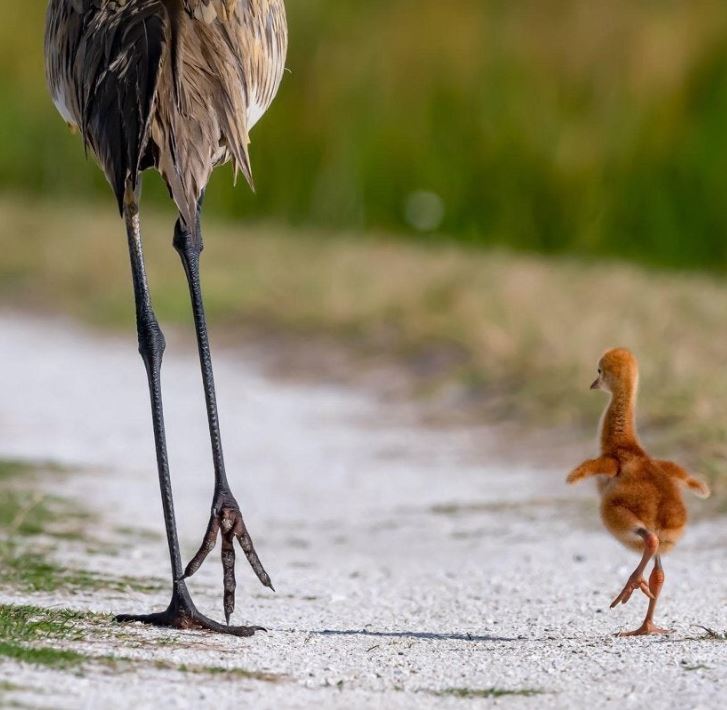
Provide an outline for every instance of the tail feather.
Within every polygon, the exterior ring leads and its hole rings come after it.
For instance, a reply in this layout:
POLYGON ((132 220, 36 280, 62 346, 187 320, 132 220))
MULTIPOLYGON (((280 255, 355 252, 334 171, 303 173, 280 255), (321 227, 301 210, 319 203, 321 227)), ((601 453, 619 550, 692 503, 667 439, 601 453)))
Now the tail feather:
POLYGON ((164 20, 156 3, 146 2, 114 11, 105 5, 84 10, 83 23, 79 29, 77 43, 69 53, 76 88, 79 94, 77 101, 80 111, 79 123, 85 144, 91 147, 114 190, 121 210, 128 178, 136 188, 141 163, 147 147, 152 110, 156 96, 159 74, 166 42, 164 20))

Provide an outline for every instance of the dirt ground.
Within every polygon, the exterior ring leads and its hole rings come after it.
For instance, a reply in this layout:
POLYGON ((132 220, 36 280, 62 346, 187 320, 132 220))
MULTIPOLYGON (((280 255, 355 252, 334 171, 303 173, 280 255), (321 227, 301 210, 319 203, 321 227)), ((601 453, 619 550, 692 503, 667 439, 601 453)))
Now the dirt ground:
MULTIPOLYGON (((567 489, 563 470, 536 470, 526 465, 505 465, 490 452, 503 449, 495 431, 472 427, 443 430, 418 426, 408 406, 384 403, 372 393, 330 384, 271 378, 248 352, 229 347, 216 354, 216 366, 228 472, 260 554, 278 591, 274 594, 261 587, 239 558, 236 623, 260 624, 269 630, 249 640, 93 622, 82 637, 56 643, 88 656, 88 662, 73 668, 51 668, 0 657, 1 704, 43 708, 116 707, 393 708, 430 708, 491 705, 516 708, 716 708, 722 706, 727 675, 727 640, 710 637, 702 627, 727 632, 727 528, 722 520, 698 521, 666 564, 667 579, 657 622, 674 630, 664 638, 620 639, 614 633, 640 624, 647 600, 639 596, 617 611, 607 609, 637 561, 599 528, 594 488, 567 489), (126 659, 111 666, 107 658, 126 659)), ((66 589, 32 592, 1 586, 0 603, 105 613, 146 612, 166 606, 168 569, 143 371, 132 337, 102 337, 70 323, 5 315, 0 316, 0 361, 3 365, 0 405, 0 457, 51 461, 66 466, 71 473, 42 479, 43 489, 93 513, 80 538, 52 540, 52 559, 63 565, 122 579, 146 580, 148 588, 66 589)), ((211 500, 212 472, 197 361, 189 341, 171 338, 163 372, 171 465, 184 557, 190 557, 204 530, 211 500)), ((213 617, 222 618, 221 572, 217 552, 190 585, 199 606, 213 617)))

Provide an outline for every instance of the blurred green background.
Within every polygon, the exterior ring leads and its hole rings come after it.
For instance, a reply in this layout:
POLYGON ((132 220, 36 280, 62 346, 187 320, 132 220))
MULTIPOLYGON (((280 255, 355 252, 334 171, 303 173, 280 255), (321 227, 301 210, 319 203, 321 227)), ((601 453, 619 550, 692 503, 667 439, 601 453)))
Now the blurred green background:
MULTIPOLYGON (((338 228, 382 228, 428 240, 453 239, 476 244, 498 244, 538 251, 620 256, 658 265, 721 268, 727 265, 727 16, 723 3, 706 0, 371 0, 287 0, 291 28, 290 69, 274 107, 254 131, 252 152, 258 192, 255 197, 242 185, 233 189, 230 170, 219 171, 209 195, 209 208, 221 216, 338 228)), ((57 116, 44 90, 42 59, 43 0, 0 0, 0 135, 0 185, 3 190, 49 196, 94 195, 112 204, 102 177, 57 116)), ((158 179, 145 181, 148 199, 167 200, 158 179)))
MULTIPOLYGON (((606 347, 628 345, 642 358, 643 388, 639 420, 651 443, 709 475, 724 506, 727 499, 726 373, 727 253, 727 18, 725 2, 698 0, 287 0, 291 32, 289 67, 279 97, 251 137, 257 195, 241 184, 234 188, 230 168, 217 171, 206 201, 204 277, 209 320, 230 339, 270 333, 327 350, 334 341, 357 363, 345 375, 380 358, 403 364, 413 393, 444 394, 446 415, 515 422, 530 432, 564 427, 572 440, 591 441, 603 400, 588 391, 597 359, 606 347)), ((92 159, 85 159, 79 137, 70 134, 47 95, 43 75, 44 0, 0 1, 0 306, 66 314, 132 334, 133 323, 126 243, 112 194, 92 159)), ((158 316, 164 324, 190 327, 187 289, 171 245, 172 207, 158 176, 145 178, 145 248, 158 316)))

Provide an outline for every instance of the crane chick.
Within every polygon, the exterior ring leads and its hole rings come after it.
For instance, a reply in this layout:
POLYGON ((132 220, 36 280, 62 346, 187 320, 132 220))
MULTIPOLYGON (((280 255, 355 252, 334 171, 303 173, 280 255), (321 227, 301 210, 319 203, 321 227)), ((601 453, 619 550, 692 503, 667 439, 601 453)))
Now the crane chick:
POLYGON ((610 401, 603 416, 600 435, 601 453, 599 458, 585 461, 568 475, 567 482, 572 485, 590 476, 599 476, 602 521, 611 534, 627 547, 642 554, 641 560, 621 592, 611 604, 611 609, 628 602, 634 591, 641 590, 649 599, 648 611, 642 625, 636 630, 618 635, 633 636, 670 633, 654 624, 655 607, 665 580, 661 556, 671 551, 683 534, 687 521, 687 512, 682 497, 682 486, 686 487, 703 499, 710 495, 709 487, 673 462, 653 459, 642 448, 636 434, 634 418, 638 384, 638 362, 628 349, 619 348, 608 351, 598 363, 598 376, 591 388, 610 392, 610 401), (652 560, 654 564, 648 584, 644 578, 645 569, 652 560))

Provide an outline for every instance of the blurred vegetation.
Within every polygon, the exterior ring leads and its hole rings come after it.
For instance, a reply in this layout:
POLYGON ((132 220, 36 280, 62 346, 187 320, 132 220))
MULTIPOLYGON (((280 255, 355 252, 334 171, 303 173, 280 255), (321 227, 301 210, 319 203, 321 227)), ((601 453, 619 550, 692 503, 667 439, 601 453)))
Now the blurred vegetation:
MULTIPOLYGON (((711 0, 447 0, 287 0, 291 27, 290 68, 277 103, 254 133, 253 157, 259 194, 232 187, 230 170, 220 171, 209 194, 208 208, 227 217, 270 217, 290 223, 356 228, 379 228, 419 234, 427 240, 450 239, 544 251, 615 255, 671 266, 723 268, 727 265, 727 14, 722 3, 711 0)), ((0 136, 0 188, 49 195, 103 195, 112 210, 109 192, 92 161, 85 161, 78 138, 69 135, 47 98, 43 81, 42 28, 46 0, 0 0, 0 136)), ((154 200, 167 199, 158 180, 147 180, 147 195, 154 200)))
MULTIPOLYGON (((344 367, 346 380, 384 360, 397 366, 391 388, 435 397, 450 424, 462 417, 518 423, 525 430, 568 432, 570 442, 583 441, 583 457, 594 454, 596 427, 606 398, 589 390, 599 356, 608 346, 627 345, 641 358, 643 383, 638 419, 647 447, 664 458, 674 456, 713 481, 718 506, 727 501, 727 428, 722 405, 727 399, 727 334, 723 326, 727 303, 727 285, 712 276, 650 269, 615 263, 587 263, 580 259, 513 254, 503 250, 468 250, 450 243, 426 247, 374 233, 316 231, 252 225, 244 229, 208 220, 208 248, 203 256, 203 280, 210 321, 231 342, 273 339, 266 360, 275 360, 276 353, 292 352, 284 371, 295 371, 299 362, 317 361, 318 372, 330 377, 337 357, 326 350, 334 341, 353 354, 344 367), (314 352, 299 348, 301 336, 314 352)), ((17 199, 0 199, 0 304, 73 315, 103 326, 122 326, 131 352, 135 346, 128 254, 124 238, 98 239, 98 235, 120 234, 121 227, 112 209, 17 199)), ((146 239, 146 258, 155 307, 163 325, 183 324, 185 337, 192 338, 189 298, 182 269, 168 239, 146 239)), ((148 233, 163 234, 170 217, 149 208, 145 222, 148 233)), ((558 461, 564 468, 577 462, 558 461)))

